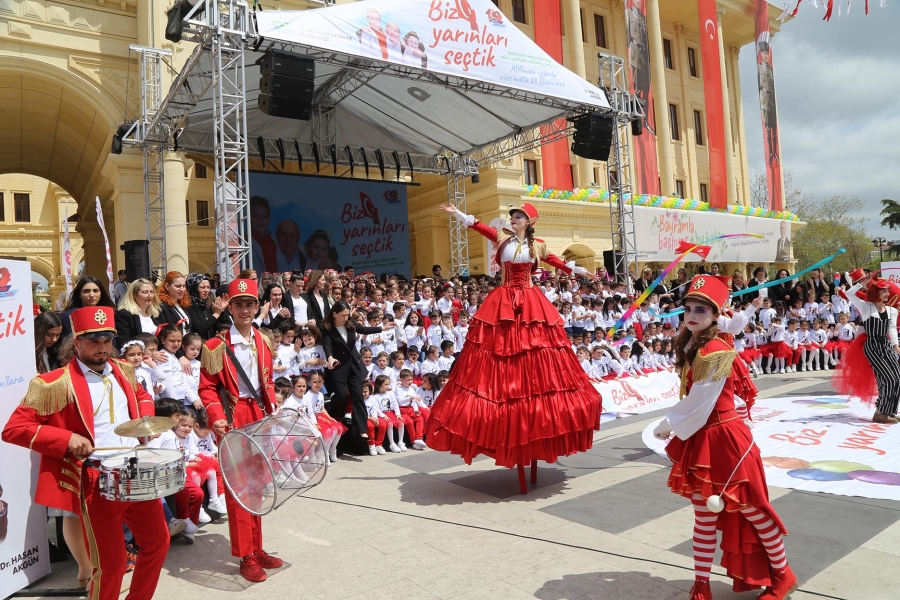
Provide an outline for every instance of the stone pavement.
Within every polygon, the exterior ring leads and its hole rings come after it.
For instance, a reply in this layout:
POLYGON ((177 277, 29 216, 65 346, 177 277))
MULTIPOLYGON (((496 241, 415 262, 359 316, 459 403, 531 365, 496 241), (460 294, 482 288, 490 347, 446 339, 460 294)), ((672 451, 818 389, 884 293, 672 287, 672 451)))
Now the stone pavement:
MULTIPOLYGON (((329 472, 326 481, 305 496, 294 498, 264 519, 265 549, 283 558, 287 564, 262 584, 249 584, 237 575, 237 561, 230 556, 225 522, 206 525, 193 547, 179 541, 172 545, 156 597, 306 598, 328 600, 431 600, 435 599, 546 600, 686 600, 693 581, 691 550, 692 514, 689 504, 666 488, 668 464, 643 446, 640 432, 658 415, 648 414, 604 424, 591 451, 560 460, 555 466, 540 465, 538 483, 525 497, 519 494, 515 471, 497 468, 485 458, 467 466, 456 457, 431 451, 358 457, 344 456, 329 472)), ((772 501, 790 530, 786 543, 789 559, 802 584, 795 600, 825 598, 878 600, 899 598, 895 576, 900 570, 900 503, 771 488, 772 501)), ((757 382, 763 396, 828 394, 828 373, 762 376, 757 382)), ((755 594, 734 594, 717 566, 711 584, 716 600, 753 599, 755 594)), ((54 573, 38 587, 67 586, 75 577, 70 563, 54 566, 54 573)))

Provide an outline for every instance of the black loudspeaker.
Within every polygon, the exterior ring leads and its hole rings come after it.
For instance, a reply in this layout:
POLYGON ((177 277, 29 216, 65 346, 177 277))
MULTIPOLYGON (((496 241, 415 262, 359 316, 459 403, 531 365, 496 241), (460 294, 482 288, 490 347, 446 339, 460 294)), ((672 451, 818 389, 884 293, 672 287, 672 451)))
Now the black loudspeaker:
POLYGON ((572 151, 575 155, 584 158, 603 161, 608 160, 615 125, 612 118, 592 113, 578 117, 573 120, 574 128, 572 151))
MULTIPOLYGON (((603 257, 604 265, 608 274, 614 278, 618 278, 618 276, 623 275, 616 272, 616 267, 614 257, 614 250, 604 250, 603 253, 603 257)), ((616 252, 617 256, 621 259, 623 255, 621 252, 616 252)))
POLYGON ((121 248, 124 252, 126 277, 129 282, 142 278, 146 279, 150 279, 149 240, 132 240, 123 242, 121 248))
POLYGON ((643 131, 643 119, 636 119, 631 122, 631 130, 633 136, 637 136, 642 135, 643 131))
POLYGON ((265 54, 260 63, 260 76, 258 106, 259 110, 268 115, 299 120, 310 120, 312 113, 312 103, 315 86, 315 61, 307 57, 271 51, 265 54))

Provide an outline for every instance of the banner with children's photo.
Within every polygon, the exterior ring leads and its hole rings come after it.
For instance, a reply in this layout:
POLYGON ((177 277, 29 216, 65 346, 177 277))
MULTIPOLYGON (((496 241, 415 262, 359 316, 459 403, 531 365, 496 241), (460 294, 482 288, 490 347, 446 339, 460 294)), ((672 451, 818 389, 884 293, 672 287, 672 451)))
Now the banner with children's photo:
POLYGON ((271 42, 284 41, 438 73, 502 85, 595 106, 608 107, 606 97, 600 89, 562 66, 519 29, 489 0, 370 0, 356 3, 346 3, 315 10, 289 11, 285 10, 256 12, 258 33, 271 42))
MULTIPOLYGON (((38 476, 39 455, 25 448, 0 442, 0 544, 0 598, 5 598, 39 579, 50 572, 46 519, 46 508, 33 502, 38 476)), ((0 365, 0 424, 5 424, 26 393, 31 379, 37 374, 34 356, 34 325, 30 263, 25 261, 0 260, 0 356, 4 357, 0 365)))
POLYGON ((310 177, 286 174, 252 172, 249 181, 251 193, 250 207, 253 256, 253 268, 260 272, 283 272, 328 269, 340 271, 352 266, 356 273, 395 274, 410 276, 410 245, 406 186, 398 183, 310 177))
POLYGON ((668 371, 649 373, 646 377, 631 377, 618 380, 611 380, 593 384, 602 398, 602 413, 627 414, 640 414, 672 406, 678 401, 679 391, 679 379, 675 373, 668 371))

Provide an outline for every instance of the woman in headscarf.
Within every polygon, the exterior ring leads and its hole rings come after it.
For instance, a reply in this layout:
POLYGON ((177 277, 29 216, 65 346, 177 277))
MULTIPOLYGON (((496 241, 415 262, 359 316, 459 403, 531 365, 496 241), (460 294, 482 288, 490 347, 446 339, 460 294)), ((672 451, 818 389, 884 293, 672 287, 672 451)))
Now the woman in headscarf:
POLYGON ((227 305, 226 301, 222 298, 211 299, 211 281, 203 274, 194 272, 187 275, 185 279, 186 290, 191 300, 191 304, 187 309, 191 330, 201 336, 205 341, 215 336, 216 323, 220 315, 227 305))

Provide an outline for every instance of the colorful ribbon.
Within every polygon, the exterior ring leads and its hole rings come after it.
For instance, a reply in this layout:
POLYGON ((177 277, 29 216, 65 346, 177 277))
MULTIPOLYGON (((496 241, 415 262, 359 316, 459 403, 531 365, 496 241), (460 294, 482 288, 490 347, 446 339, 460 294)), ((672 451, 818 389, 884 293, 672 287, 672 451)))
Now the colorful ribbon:
POLYGON ((704 246, 711 242, 723 239, 737 237, 750 237, 763 238, 762 234, 736 233, 717 236, 693 245, 689 242, 682 242, 676 250, 682 252, 666 267, 662 270, 654 281, 636 298, 634 302, 608 331, 607 336, 611 338, 615 331, 619 329, 658 285, 688 254, 695 252, 705 259, 710 249, 704 246))

